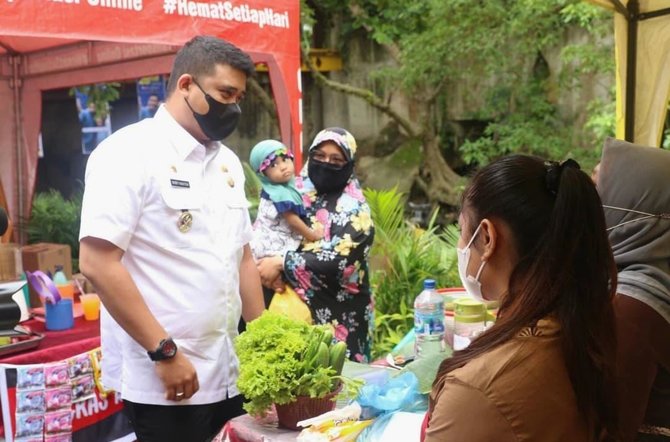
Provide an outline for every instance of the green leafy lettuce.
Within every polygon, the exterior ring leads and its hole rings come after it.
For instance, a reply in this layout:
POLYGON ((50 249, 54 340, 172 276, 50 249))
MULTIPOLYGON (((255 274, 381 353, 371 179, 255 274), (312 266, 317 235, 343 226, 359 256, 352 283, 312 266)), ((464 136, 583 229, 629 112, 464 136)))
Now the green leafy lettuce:
POLYGON ((311 326, 301 321, 297 321, 265 310, 260 317, 248 324, 246 331, 237 338, 235 346, 240 363, 240 371, 237 386, 248 402, 244 403, 244 409, 251 414, 264 416, 273 404, 284 404, 292 402, 299 396, 322 397, 331 392, 335 373, 332 368, 312 365, 302 357, 307 347, 311 330, 318 326, 311 326))

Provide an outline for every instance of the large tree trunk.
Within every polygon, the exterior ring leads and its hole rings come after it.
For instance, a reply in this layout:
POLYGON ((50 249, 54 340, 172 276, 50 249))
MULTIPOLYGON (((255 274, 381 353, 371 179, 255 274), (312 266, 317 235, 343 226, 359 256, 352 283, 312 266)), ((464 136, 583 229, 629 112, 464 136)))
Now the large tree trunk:
POLYGON ((424 163, 420 174, 417 178, 417 184, 424 192, 431 202, 438 202, 454 206, 458 205, 460 196, 458 185, 463 179, 451 169, 442 155, 439 144, 439 139, 434 132, 425 132, 422 135, 422 140, 424 159, 424 163))

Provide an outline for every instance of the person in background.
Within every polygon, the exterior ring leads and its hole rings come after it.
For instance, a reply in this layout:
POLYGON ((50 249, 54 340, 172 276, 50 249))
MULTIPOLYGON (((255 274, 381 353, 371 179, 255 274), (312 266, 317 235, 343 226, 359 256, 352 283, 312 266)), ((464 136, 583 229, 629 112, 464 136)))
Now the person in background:
POLYGON ((140 120, 147 118, 153 118, 155 115, 159 107, 159 97, 153 94, 148 97, 147 101, 147 105, 141 108, 140 115, 140 120))
POLYGON ((617 382, 619 398, 619 420, 622 432, 622 441, 670 441, 670 152, 656 147, 643 147, 610 138, 606 141, 602 156, 598 187, 604 206, 610 241, 619 272, 616 298, 614 304, 617 328, 617 382))
POLYGON ((104 386, 119 391, 139 441, 199 442, 211 439, 230 418, 242 414, 242 400, 236 386, 238 363, 233 344, 241 314, 249 322, 264 310, 260 280, 249 246, 252 232, 244 190, 244 172, 237 156, 220 142, 233 132, 241 113, 239 103, 245 95, 247 79, 254 74, 254 64, 248 55, 230 43, 214 37, 194 37, 177 53, 170 78, 167 101, 153 117, 123 128, 104 140, 91 156, 87 165, 80 234, 80 270, 95 285, 104 307, 101 312, 102 368, 104 386))
MULTIPOLYGON (((87 106, 87 108, 80 111, 79 114, 79 119, 82 129, 91 128, 96 128, 96 106, 94 102, 90 101, 87 106)), ((94 131, 88 132, 82 131, 82 142, 87 152, 93 151, 97 144, 97 135, 94 131)))
POLYGON ((369 283, 368 256, 374 237, 374 228, 369 209, 359 183, 353 174, 356 145, 354 137, 344 129, 335 127, 322 130, 316 135, 309 149, 309 159, 295 185, 303 194, 307 218, 314 230, 323 230, 323 237, 320 241, 304 243, 295 251, 288 251, 285 255, 266 258, 259 261, 259 270, 265 287, 275 287, 277 278, 282 275, 306 301, 310 308, 315 323, 329 323, 335 325, 335 339, 346 341, 350 359, 360 362, 368 362, 370 355, 370 331, 373 309, 371 292, 369 283))
MULTIPOLYGON (((257 217, 253 226, 254 230, 254 235, 250 245, 255 260, 272 256, 283 256, 289 250, 296 250, 304 238, 307 242, 318 241, 323 237, 323 232, 314 230, 307 226, 303 220, 305 216, 305 210, 300 192, 295 187, 293 156, 285 145, 275 140, 264 140, 255 145, 251 152, 250 159, 250 165, 260 179, 262 188, 257 217)), ((266 299, 267 306, 270 300, 266 299)))
POLYGON ((442 362, 430 393, 430 405, 425 421, 424 441, 568 441, 617 440, 616 407, 613 384, 615 350, 613 300, 616 270, 605 230, 605 219, 596 188, 588 175, 572 159, 560 164, 522 155, 512 155, 493 162, 479 171, 463 194, 459 222, 461 230, 457 252, 459 272, 464 287, 473 298, 500 301, 496 324, 473 340, 468 347, 442 362))

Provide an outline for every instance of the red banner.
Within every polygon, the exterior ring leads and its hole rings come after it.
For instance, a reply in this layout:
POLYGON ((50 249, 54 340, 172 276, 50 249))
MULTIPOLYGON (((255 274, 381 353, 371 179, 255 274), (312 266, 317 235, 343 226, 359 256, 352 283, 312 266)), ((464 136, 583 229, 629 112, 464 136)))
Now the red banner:
POLYGON ((243 0, 227 1, 156 0, 4 0, 0 2, 0 84, 7 83, 0 88, 0 155, 0 179, 8 199, 10 215, 15 224, 29 216, 36 173, 42 90, 76 86, 78 80, 101 82, 124 79, 131 75, 142 76, 166 73, 166 58, 174 53, 161 48, 177 47, 197 35, 213 35, 226 39, 249 53, 255 62, 267 64, 278 111, 282 140, 294 150, 297 164, 301 164, 302 140, 299 28, 300 24, 299 0, 243 0), (75 45, 83 42, 102 42, 88 48, 75 45), (154 63, 151 68, 136 62, 142 59, 154 63))
POLYGON ((0 3, 0 27, 2 35, 67 39, 180 45, 195 35, 215 35, 226 39, 249 51, 297 56, 297 41, 299 30, 299 2, 295 0, 252 0, 220 1, 166 0, 36 0, 31 1, 9 0, 0 3))

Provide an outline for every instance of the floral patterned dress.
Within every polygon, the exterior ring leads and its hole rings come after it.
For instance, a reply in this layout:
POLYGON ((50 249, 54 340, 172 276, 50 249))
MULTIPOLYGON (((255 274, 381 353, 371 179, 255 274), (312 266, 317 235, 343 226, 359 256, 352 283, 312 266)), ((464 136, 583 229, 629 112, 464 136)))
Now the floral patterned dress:
POLYGON ((319 224, 324 227, 324 239, 313 242, 303 242, 299 250, 287 252, 284 261, 284 273, 289 282, 309 305, 316 323, 332 323, 335 327, 335 339, 346 341, 350 359, 359 362, 368 362, 370 355, 370 340, 373 321, 373 304, 369 282, 368 255, 374 238, 374 229, 369 209, 357 180, 352 178, 341 194, 317 195, 308 179, 303 180, 299 177, 296 181, 296 186, 303 191, 303 199, 309 224, 313 227, 319 224))

